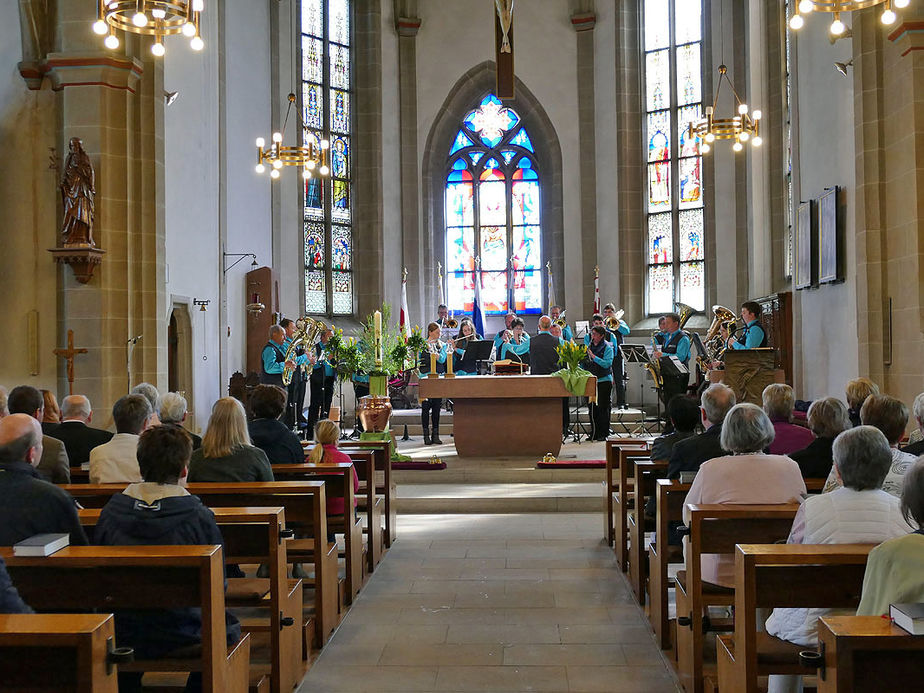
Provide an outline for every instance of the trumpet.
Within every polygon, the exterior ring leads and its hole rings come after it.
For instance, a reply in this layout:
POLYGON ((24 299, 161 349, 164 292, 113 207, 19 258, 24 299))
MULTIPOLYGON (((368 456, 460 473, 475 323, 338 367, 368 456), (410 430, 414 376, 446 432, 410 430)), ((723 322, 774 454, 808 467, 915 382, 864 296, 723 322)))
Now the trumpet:
POLYGON ((557 325, 563 329, 567 326, 567 322, 565 316, 567 309, 562 311, 557 319, 553 321, 553 324, 557 325))
POLYGON ((619 309, 613 316, 605 317, 604 324, 607 329, 611 331, 616 331, 620 326, 620 321, 625 313, 624 309, 619 309))

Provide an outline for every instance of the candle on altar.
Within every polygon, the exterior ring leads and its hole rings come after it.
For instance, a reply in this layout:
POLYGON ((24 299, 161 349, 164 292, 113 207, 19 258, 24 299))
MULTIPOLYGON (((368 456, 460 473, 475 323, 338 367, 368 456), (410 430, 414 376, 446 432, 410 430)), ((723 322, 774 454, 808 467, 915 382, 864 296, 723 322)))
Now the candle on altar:
POLYGON ((382 316, 380 311, 376 310, 374 313, 374 332, 375 362, 376 366, 381 366, 383 361, 382 346, 382 316))
POLYGON ((437 354, 431 351, 430 356, 430 371, 429 375, 435 377, 437 374, 437 354))
POLYGON ((453 364, 453 355, 452 351, 448 351, 447 356, 447 360, 446 367, 447 365, 446 377, 454 377, 453 364))

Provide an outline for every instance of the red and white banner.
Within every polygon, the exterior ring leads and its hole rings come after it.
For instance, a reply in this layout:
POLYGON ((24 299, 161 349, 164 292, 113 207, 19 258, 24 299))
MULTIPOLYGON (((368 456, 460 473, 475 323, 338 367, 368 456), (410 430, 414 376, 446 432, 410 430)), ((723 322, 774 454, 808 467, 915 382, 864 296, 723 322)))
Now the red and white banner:
POLYGON ((401 292, 401 302, 399 320, 399 328, 401 332, 405 337, 409 337, 411 333, 408 306, 406 285, 407 281, 407 270, 405 269, 403 273, 401 292))
POLYGON ((600 314, 601 310, 601 306, 599 288, 599 268, 595 265, 594 286, 594 314, 600 314))

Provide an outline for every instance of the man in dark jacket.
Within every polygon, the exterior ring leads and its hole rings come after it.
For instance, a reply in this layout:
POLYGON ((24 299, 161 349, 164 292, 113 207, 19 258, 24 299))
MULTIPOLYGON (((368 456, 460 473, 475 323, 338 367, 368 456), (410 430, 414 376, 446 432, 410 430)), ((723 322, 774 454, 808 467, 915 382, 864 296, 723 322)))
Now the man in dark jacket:
POLYGON ((0 418, 0 546, 9 546, 38 534, 49 533, 70 533, 70 544, 87 545, 87 538, 80 524, 74 499, 64 490, 40 478, 35 468, 42 456, 42 436, 40 424, 34 417, 22 413, 0 418))
POLYGON ((669 460, 676 445, 694 435, 694 430, 700 421, 700 412, 695 400, 685 395, 676 395, 668 402, 667 413, 673 427, 673 432, 659 437, 653 441, 651 453, 651 460, 669 460))
POLYGON ((252 444, 264 451, 271 464, 302 464, 305 460, 304 451, 298 438, 279 418, 285 410, 287 394, 283 389, 272 385, 258 385, 251 393, 249 400, 249 407, 254 418, 248 424, 252 444))
POLYGON ((110 441, 114 435, 110 432, 88 426, 92 419, 92 410, 88 398, 82 395, 68 395, 62 402, 61 408, 62 422, 54 429, 54 436, 63 442, 68 456, 70 465, 78 467, 89 462, 90 451, 94 448, 110 441))
POLYGON ((703 462, 726 455, 720 444, 721 427, 726 415, 736 404, 735 393, 726 385, 718 383, 712 385, 703 392, 701 399, 702 422, 706 429, 705 433, 680 441, 674 445, 669 462, 667 477, 671 479, 678 479, 681 472, 698 471, 703 462))
MULTIPOLYGON (((114 495, 101 512, 94 534, 94 542, 101 545, 222 545, 222 538, 212 512, 179 484, 186 476, 192 450, 190 437, 186 431, 176 426, 158 426, 144 432, 139 439, 137 457, 144 482, 129 485, 122 493, 114 495)), ((118 611, 116 615, 116 638, 120 644, 133 647, 139 659, 162 657, 177 650, 197 645, 201 642, 201 612, 196 608, 118 611)), ((119 673, 119 691, 141 691, 141 674, 125 674, 119 673)), ((228 646, 238 642, 241 634, 240 624, 233 615, 226 613, 226 633, 228 646)), ((200 690, 202 674, 192 673, 187 683, 187 691, 200 690)))
POLYGON ((554 337, 549 331, 552 325, 551 317, 544 315, 539 318, 537 335, 529 341, 529 352, 530 374, 535 375, 548 375, 559 369, 558 362, 559 357, 556 348, 564 341, 559 337, 554 337))
POLYGON ((0 614, 30 614, 34 611, 23 601, 15 587, 12 583, 11 579, 6 569, 5 562, 0 557, 0 614))
MULTIPOLYGON (((63 443, 56 438, 43 434, 41 449, 41 458, 35 466, 41 478, 56 484, 63 484, 70 483, 70 465, 67 453, 63 443)), ((30 415, 40 422, 44 417, 44 397, 38 389, 27 385, 22 385, 14 388, 9 394, 7 406, 11 414, 20 413, 30 415)))

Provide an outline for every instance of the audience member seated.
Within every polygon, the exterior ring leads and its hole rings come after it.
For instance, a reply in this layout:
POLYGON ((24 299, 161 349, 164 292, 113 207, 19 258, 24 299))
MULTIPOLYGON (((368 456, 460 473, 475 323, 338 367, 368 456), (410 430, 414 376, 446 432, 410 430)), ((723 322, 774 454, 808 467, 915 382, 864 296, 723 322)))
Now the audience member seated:
POLYGON ((880 393, 878 386, 868 378, 861 377, 848 382, 846 388, 846 398, 850 420, 853 426, 861 425, 860 409, 868 396, 877 395, 880 393))
MULTIPOLYGON (((176 426, 159 426, 147 430, 139 437, 136 454, 144 482, 130 484, 122 493, 114 495, 102 510, 94 534, 94 543, 111 546, 140 545, 222 545, 222 537, 213 514, 196 496, 189 494, 181 484, 187 473, 191 452, 191 439, 186 431, 176 426)), ((115 614, 116 640, 122 646, 134 647, 137 659, 160 658, 178 650, 201 644, 201 613, 196 607, 166 610, 120 611, 115 614)), ((119 691, 141 691, 141 674, 119 674, 119 691)), ((228 646, 240 639, 240 624, 234 616, 226 613, 226 632, 228 646)), ((186 691, 201 690, 201 675, 191 673, 186 691)))
POLYGON ((785 455, 804 448, 811 443, 814 437, 811 431, 803 427, 792 423, 792 417, 795 400, 793 389, 787 384, 771 384, 765 388, 762 394, 763 409, 770 419, 775 429, 775 436, 769 450, 771 454, 785 455))
POLYGON ((0 419, 8 415, 9 415, 8 404, 8 392, 4 387, 0 386, 0 419))
MULTIPOLYGON (((901 401, 887 395, 876 395, 868 396, 860 410, 862 425, 874 426, 884 434, 891 447, 892 462, 891 467, 882 485, 882 489, 896 497, 901 497, 904 474, 917 458, 898 449, 897 445, 903 434, 909 418, 908 409, 901 401)), ((842 485, 832 469, 825 483, 824 492, 829 492, 842 485)))
POLYGON ((656 438, 652 443, 651 460, 670 460, 675 445, 681 441, 693 436, 695 427, 700 422, 700 411, 695 400, 685 395, 676 395, 668 402, 667 413, 673 428, 673 432, 656 438))
POLYGON ((55 430, 54 436, 63 442, 71 465, 78 467, 89 462, 91 450, 110 441, 113 436, 112 432, 90 427, 93 412, 88 398, 82 395, 71 395, 64 398, 61 408, 62 422, 55 430))
POLYGON ((851 428, 847 408, 841 400, 832 397, 813 401, 807 412, 807 424, 816 438, 804 448, 788 455, 792 459, 797 462, 805 479, 825 479, 832 469, 832 446, 835 438, 842 432, 851 428))
POLYGON ((924 393, 920 393, 915 399, 912 407, 912 411, 917 427, 912 433, 909 439, 909 445, 903 448, 903 452, 916 456, 924 454, 924 421, 924 393))
POLYGON ((736 404, 735 395, 731 388, 718 382, 707 388, 701 396, 701 418, 706 432, 678 442, 674 445, 669 462, 667 477, 671 479, 678 479, 681 472, 697 471, 703 462, 726 454, 720 443, 723 422, 727 414, 736 404))
MULTIPOLYGON (((338 424, 328 419, 324 419, 316 425, 314 435, 316 444, 309 454, 308 463, 313 464, 321 464, 352 463, 351 459, 347 454, 340 451, 337 446, 340 436, 340 429, 338 424)), ((327 514, 341 515, 345 513, 344 499, 340 497, 327 497, 327 514)), ((354 494, 359 491, 359 479, 354 466, 352 473, 353 477, 354 494)), ((357 502, 354 495, 354 506, 357 502)))
POLYGON ((91 450, 89 475, 90 483, 132 483, 141 481, 141 474, 136 457, 139 435, 147 428, 152 415, 152 411, 148 401, 144 396, 136 394, 122 396, 115 404, 112 412, 117 431, 110 441, 91 450))
MULTIPOLYGON (((761 408, 749 403, 735 405, 726 416, 721 433, 721 447, 731 455, 715 458, 703 463, 692 484, 685 501, 684 520, 690 521, 686 504, 781 504, 799 501, 806 494, 806 488, 798 465, 788 457, 762 453, 774 440, 774 426, 761 408)), ((702 580, 725 587, 734 587, 734 561, 731 555, 706 555, 702 556, 702 580)))
POLYGON ((45 389, 41 389, 44 404, 43 415, 41 422, 43 433, 47 435, 51 435, 61 421, 61 412, 56 397, 52 391, 45 389))
MULTIPOLYGON (((53 483, 70 483, 70 466, 68 456, 63 443, 56 438, 43 434, 41 459, 36 469, 41 477, 53 483)), ((20 413, 30 415, 40 423, 44 417, 44 398, 39 390, 30 386, 17 386, 10 393, 8 399, 8 409, 11 414, 20 413)))
POLYGON ((252 390, 249 401, 250 409, 254 418, 247 424, 252 444, 264 452, 271 464, 302 464, 305 460, 304 452, 298 437, 279 419, 285 411, 287 399, 286 391, 276 385, 259 385, 252 390))
MULTIPOLYGON (((839 434, 833 445, 835 474, 842 480, 842 486, 831 493, 809 496, 797 512, 787 544, 876 544, 908 534, 910 527, 903 517, 899 500, 880 488, 891 465, 891 452, 885 436, 875 427, 862 425, 839 434)), ((808 647, 817 646, 817 619, 826 615, 846 615, 852 611, 824 608, 776 608, 766 623, 766 631, 775 637, 808 647)), ((797 675, 770 676, 769 693, 797 692, 802 690, 802 678, 797 675)))
POLYGON ((868 558, 861 599, 856 615, 888 615, 890 604, 907 603, 924 603, 924 512, 924 460, 918 459, 906 473, 901 498, 901 510, 906 521, 917 528, 914 532, 887 541, 872 550, 868 558))
POLYGON ((12 582, 6 568, 5 562, 0 557, 0 614, 29 614, 34 612, 28 605, 24 603, 18 592, 12 582))
POLYGON ((152 427, 161 424, 158 413, 161 406, 161 397, 159 392, 155 386, 149 383, 144 382, 137 385, 131 390, 130 394, 138 394, 144 396, 147 400, 151 408, 153 415, 148 423, 148 427, 152 427))
MULTIPOLYGON (((175 392, 167 392, 161 399, 159 417, 161 424, 169 424, 181 427, 187 418, 188 410, 188 404, 186 398, 175 392)), ((191 438, 193 450, 200 448, 202 441, 201 437, 187 430, 191 438)))
POLYGON ((70 544, 87 545, 87 538, 80 524, 74 499, 61 488, 41 479, 35 468, 42 456, 42 444, 43 438, 38 420, 26 414, 12 414, 0 420, 0 546, 9 546, 38 534, 49 533, 70 533, 70 544))
POLYGON ((248 431, 245 412, 242 404, 236 398, 226 397, 217 400, 212 410, 201 448, 193 452, 189 468, 188 481, 193 482, 247 482, 274 481, 274 476, 266 454, 260 449, 253 446, 248 431))

